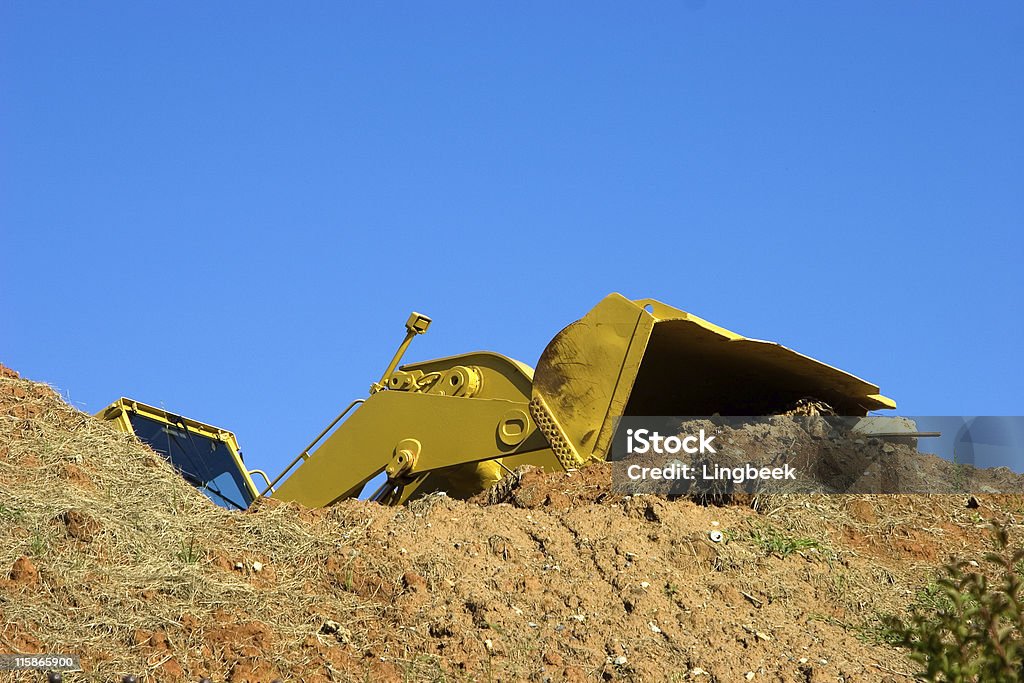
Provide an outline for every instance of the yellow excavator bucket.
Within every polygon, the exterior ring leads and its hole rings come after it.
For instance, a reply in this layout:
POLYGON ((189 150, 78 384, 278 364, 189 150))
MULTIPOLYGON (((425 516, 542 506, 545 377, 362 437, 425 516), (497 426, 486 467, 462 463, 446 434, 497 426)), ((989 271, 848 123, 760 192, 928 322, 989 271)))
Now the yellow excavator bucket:
POLYGON ((652 299, 630 300, 612 293, 580 320, 560 331, 544 350, 535 372, 530 409, 564 467, 577 467, 592 459, 605 460, 618 416, 769 415, 790 409, 802 398, 812 398, 827 402, 838 414, 862 416, 875 409, 895 408, 895 402, 879 394, 879 387, 773 342, 750 339, 652 299))

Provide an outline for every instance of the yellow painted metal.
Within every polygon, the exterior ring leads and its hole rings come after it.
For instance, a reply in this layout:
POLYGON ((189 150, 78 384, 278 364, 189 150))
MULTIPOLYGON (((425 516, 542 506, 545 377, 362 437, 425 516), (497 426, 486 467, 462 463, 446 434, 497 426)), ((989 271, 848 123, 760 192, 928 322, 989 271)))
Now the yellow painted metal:
POLYGON ((133 433, 127 414, 133 412, 139 415, 173 427, 185 426, 192 432, 201 436, 226 443, 231 453, 241 462, 240 449, 237 439, 232 432, 189 418, 131 399, 122 397, 96 414, 101 419, 115 422, 119 430, 128 433, 133 433))
POLYGON ((129 406, 133 404, 139 405, 136 402, 126 398, 121 398, 116 401, 102 410, 95 414, 95 417, 108 422, 120 432, 133 435, 134 431, 128 419, 129 406))
POLYGON ((543 351, 534 376, 531 404, 532 413, 564 466, 606 458, 616 418, 625 415, 764 415, 785 411, 802 398, 811 397, 825 401, 843 415, 866 415, 869 410, 895 408, 895 402, 880 394, 877 386, 773 342, 750 339, 653 299, 632 300, 612 293, 580 320, 560 331, 543 351))
POLYGON ((370 392, 375 393, 387 387, 391 376, 415 336, 425 333, 432 322, 430 318, 414 311, 410 315, 406 323, 406 335, 384 373, 381 380, 371 385, 370 392))
POLYGON ((259 497, 259 492, 249 472, 244 464, 238 442, 234 433, 203 422, 181 416, 153 406, 131 399, 122 397, 97 413, 96 417, 109 422, 119 431, 130 434, 135 434, 128 416, 130 412, 173 428, 183 428, 196 435, 224 443, 229 454, 252 498, 259 497))
POLYGON ((324 437, 356 406, 365 402, 365 399, 360 398, 354 400, 340 413, 307 445, 305 449, 288 464, 272 481, 268 481, 268 487, 262 492, 264 496, 274 492, 274 486, 286 476, 301 461, 308 459, 309 454, 320 441, 324 437))
MULTIPOLYGON (((581 319, 559 332, 545 348, 535 371, 527 365, 493 352, 476 352, 396 367, 412 339, 425 331, 431 320, 415 312, 406 323, 406 336, 379 382, 372 384, 369 397, 352 402, 273 483, 298 466, 273 493, 275 498, 321 507, 359 494, 366 484, 383 472, 388 477, 375 499, 394 505, 435 490, 462 497, 477 493, 520 465, 531 464, 550 470, 578 468, 607 456, 616 420, 622 415, 765 415, 787 410, 803 398, 823 400, 843 415, 864 415, 871 410, 896 407, 873 384, 775 343, 750 339, 652 299, 631 300, 611 293, 581 319)), ((129 432, 128 409, 167 423, 178 416, 123 398, 100 414, 129 432)), ((233 434, 188 419, 189 430, 230 440, 233 454, 238 454, 233 434)), ((252 484, 239 456, 238 467, 252 484)))
POLYGON ((438 490, 460 497, 472 495, 498 480, 508 470, 526 463, 554 469, 559 465, 529 414, 531 375, 529 367, 496 353, 478 352, 401 366, 389 379, 387 389, 371 394, 277 489, 273 497, 318 507, 358 495, 366 483, 382 472, 389 474, 389 484, 380 499, 399 504, 411 496, 438 490))

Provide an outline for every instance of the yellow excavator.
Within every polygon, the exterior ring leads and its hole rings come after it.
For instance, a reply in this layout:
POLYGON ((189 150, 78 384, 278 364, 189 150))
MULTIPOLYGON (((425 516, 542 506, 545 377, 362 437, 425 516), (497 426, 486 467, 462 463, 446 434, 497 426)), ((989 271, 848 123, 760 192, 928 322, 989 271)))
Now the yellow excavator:
POLYGON ((608 457, 617 419, 623 416, 777 415, 810 398, 828 404, 837 415, 864 416, 871 410, 896 408, 894 401, 880 394, 877 386, 776 343, 747 338, 653 299, 631 300, 614 292, 550 340, 535 369, 500 354, 483 351, 399 365, 410 342, 432 324, 429 317, 413 312, 406 323, 406 335, 380 380, 371 385, 368 396, 351 402, 272 482, 263 471, 246 469, 233 433, 129 399, 122 398, 97 414, 162 453, 187 478, 215 502, 226 507, 245 508, 261 495, 318 508, 360 495, 367 483, 385 473, 386 479, 369 497, 386 504, 397 504, 434 491, 465 498, 483 490, 517 467, 529 464, 549 470, 574 470, 608 457), (265 480, 262 489, 254 483, 253 474, 265 480))

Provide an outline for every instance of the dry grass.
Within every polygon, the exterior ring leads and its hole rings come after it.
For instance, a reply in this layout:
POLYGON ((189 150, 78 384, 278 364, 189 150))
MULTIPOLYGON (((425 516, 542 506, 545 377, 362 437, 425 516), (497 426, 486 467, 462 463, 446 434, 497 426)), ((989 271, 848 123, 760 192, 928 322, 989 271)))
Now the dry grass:
MULTIPOLYGON (((212 660, 204 650, 213 643, 203 625, 222 624, 226 640, 232 627, 257 621, 269 627, 269 637, 253 641, 276 671, 310 669, 314 662, 300 645, 309 638, 324 638, 319 631, 328 619, 344 624, 357 648, 370 647, 368 622, 380 618, 381 607, 340 588, 324 594, 333 581, 325 576, 327 557, 339 555, 366 531, 366 521, 351 517, 352 510, 321 515, 313 526, 287 506, 266 506, 257 513, 234 513, 217 507, 179 477, 165 461, 129 437, 69 407, 27 381, 3 378, 3 395, 25 394, 0 417, 0 444, 6 445, 0 463, 0 539, 0 567, 11 568, 19 557, 27 557, 39 572, 39 580, 9 587, 15 594, 0 594, 0 612, 7 627, 0 639, 3 651, 19 652, 15 638, 29 633, 51 651, 66 653, 109 653, 109 660, 90 662, 88 680, 105 680, 120 672, 156 672, 172 655, 147 641, 145 632, 161 632, 186 642, 173 642, 178 666, 189 672, 212 660), (85 528, 71 529, 66 520, 70 511, 85 528), (253 562, 263 563, 263 571, 253 572, 253 562)), ((223 680, 228 670, 204 672, 223 680)))

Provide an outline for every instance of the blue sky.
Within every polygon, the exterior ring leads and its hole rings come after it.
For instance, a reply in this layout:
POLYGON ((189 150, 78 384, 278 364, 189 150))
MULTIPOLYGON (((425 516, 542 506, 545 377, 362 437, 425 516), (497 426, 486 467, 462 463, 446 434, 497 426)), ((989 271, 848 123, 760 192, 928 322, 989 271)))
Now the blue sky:
POLYGON ((1023 414, 1021 349, 1024 236, 1024 6, 1019 3, 598 3, 5 3, 0 8, 0 307, 0 362, 61 389, 76 406, 94 412, 124 394, 236 431, 251 465, 277 471, 351 399, 363 394, 386 366, 412 308, 433 316, 434 327, 412 345, 411 360, 489 348, 533 364, 549 338, 611 291, 664 301, 750 336, 774 340, 879 383, 905 414, 1023 414))

